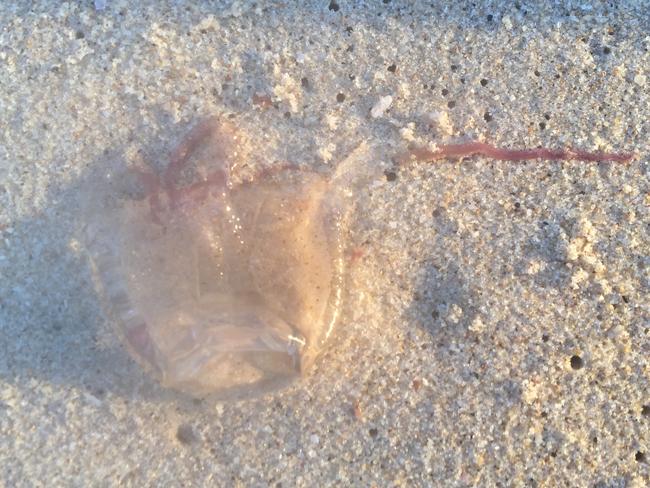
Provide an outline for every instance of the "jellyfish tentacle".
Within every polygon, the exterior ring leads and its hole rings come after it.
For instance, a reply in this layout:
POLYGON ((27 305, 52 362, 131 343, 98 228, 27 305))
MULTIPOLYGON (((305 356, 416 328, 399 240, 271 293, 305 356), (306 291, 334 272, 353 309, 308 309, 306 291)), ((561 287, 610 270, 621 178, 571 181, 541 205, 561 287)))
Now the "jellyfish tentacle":
POLYGON ((208 175, 201 181, 196 182, 180 189, 176 189, 174 195, 175 203, 180 203, 181 205, 185 202, 203 203, 211 194, 210 190, 216 188, 221 191, 216 195, 218 199, 222 197, 226 187, 227 179, 224 171, 220 169, 213 172, 208 175))
POLYGON ((529 149, 511 149, 499 147, 481 141, 471 141, 462 143, 441 145, 432 150, 427 148, 414 148, 396 157, 398 164, 404 164, 410 160, 421 161, 431 161, 452 158, 460 158, 478 155, 506 161, 520 161, 536 159, 563 160, 561 161, 577 160, 591 162, 597 162, 601 161, 626 163, 630 161, 636 156, 631 153, 589 152, 584 150, 539 148, 529 149))
POLYGON ((220 126, 217 117, 210 117, 197 124, 190 131, 177 146, 172 153, 170 157, 170 161, 164 174, 164 183, 167 188, 172 188, 176 186, 176 183, 183 169, 187 164, 190 157, 204 140, 212 136, 215 131, 218 131, 220 126))
POLYGON ((169 197, 170 207, 174 208, 182 199, 196 197, 201 201, 207 197, 207 188, 215 186, 225 189, 227 184, 229 169, 227 147, 231 135, 226 127, 222 125, 217 117, 210 117, 197 124, 178 145, 172 153, 169 164, 163 175, 163 182, 164 188, 169 197), (182 171, 188 164, 191 156, 205 143, 209 143, 211 147, 213 162, 217 162, 219 167, 207 175, 203 180, 180 189, 178 182, 182 171))

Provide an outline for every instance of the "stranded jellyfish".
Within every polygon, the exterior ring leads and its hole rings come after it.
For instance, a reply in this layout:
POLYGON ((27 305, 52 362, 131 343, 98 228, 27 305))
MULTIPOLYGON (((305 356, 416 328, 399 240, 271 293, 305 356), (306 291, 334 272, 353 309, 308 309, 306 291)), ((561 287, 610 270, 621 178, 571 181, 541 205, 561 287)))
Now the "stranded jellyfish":
POLYGON ((232 182, 231 174, 241 158, 238 135, 233 128, 212 118, 198 124, 173 152, 162 175, 149 170, 102 177, 105 191, 93 196, 96 205, 85 231, 95 281, 102 301, 131 355, 165 385, 198 396, 214 393, 224 396, 239 396, 283 385, 310 367, 335 323, 340 309, 343 273, 342 235, 346 216, 337 175, 327 177, 289 165, 259 173, 249 181, 232 182))
MULTIPOLYGON (((341 306, 344 264, 342 239, 350 206, 348 199, 350 184, 369 171, 369 147, 363 143, 328 176, 303 170, 289 164, 262 171, 247 181, 232 177, 245 158, 236 129, 211 117, 195 126, 173 152, 164 170, 158 174, 152 169, 104 175, 100 191, 92 193, 93 209, 86 228, 86 242, 99 295, 131 355, 166 386, 198 396, 214 393, 223 397, 247 395, 283 385, 310 367, 332 330, 341 306)), ((394 159, 398 165, 414 160, 427 161, 478 154, 504 161, 540 158, 627 161, 630 155, 547 149, 517 150, 501 149, 482 142, 468 142, 429 149, 413 148, 394 159)))

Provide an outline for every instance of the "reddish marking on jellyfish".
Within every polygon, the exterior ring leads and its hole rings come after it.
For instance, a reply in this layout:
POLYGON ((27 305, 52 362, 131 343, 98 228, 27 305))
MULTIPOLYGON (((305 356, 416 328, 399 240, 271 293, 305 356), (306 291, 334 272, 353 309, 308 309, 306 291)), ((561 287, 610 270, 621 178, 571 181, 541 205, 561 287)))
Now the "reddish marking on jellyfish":
MULTIPOLYGON (((216 188, 221 194, 226 187, 227 178, 225 171, 220 169, 213 172, 208 175, 201 181, 192 184, 186 187, 180 189, 176 189, 173 195, 172 205, 174 206, 178 203, 191 202, 203 203, 211 194, 210 190, 216 188)), ((170 200, 172 199, 172 195, 170 195, 170 200)))
POLYGON ((178 203, 179 199, 188 194, 195 192, 206 185, 221 185, 224 189, 227 179, 227 172, 225 148, 221 147, 224 142, 222 137, 227 130, 219 122, 218 118, 214 116, 201 122, 194 127, 172 153, 169 164, 163 175, 163 183, 170 200, 170 206, 173 210, 178 203), (177 187, 181 172, 188 163, 190 157, 203 141, 211 139, 216 151, 212 156, 221 163, 222 167, 212 173, 198 186, 191 185, 188 193, 187 188, 182 190, 177 187))
POLYGON ((144 187, 150 203, 152 219, 156 223, 162 225, 160 215, 164 210, 160 197, 161 193, 167 194, 167 208, 173 210, 187 201, 202 202, 210 196, 210 190, 216 188, 220 194, 226 189, 228 174, 225 161, 220 161, 223 166, 206 175, 202 180, 183 187, 178 187, 178 180, 183 169, 188 163, 190 157, 205 139, 216 138, 212 142, 216 151, 213 156, 219 160, 224 159, 223 150, 218 144, 223 142, 217 137, 223 128, 216 117, 211 117, 196 125, 175 149, 170 157, 170 161, 161 178, 152 173, 135 170, 136 175, 144 187))
POLYGON ((583 150, 538 148, 530 149, 510 149, 497 147, 487 143, 476 141, 471 141, 464 143, 441 145, 435 150, 431 150, 424 148, 415 148, 397 157, 398 164, 404 164, 410 160, 421 161, 431 161, 450 158, 461 158, 476 155, 507 161, 519 161, 537 159, 560 160, 566 161, 571 160, 577 160, 591 162, 607 161, 614 162, 630 162, 636 155, 629 153, 588 152, 583 150))
POLYGON ((153 359, 155 353, 153 344, 146 325, 144 322, 126 331, 126 338, 131 347, 141 356, 149 360, 153 359))
POLYGON ((214 131, 218 130, 219 126, 217 117, 211 117, 196 125, 178 145, 172 153, 169 164, 164 175, 164 183, 168 190, 175 188, 181 172, 183 168, 187 163, 189 157, 202 141, 211 136, 214 131))
POLYGON ((278 174, 284 171, 300 171, 303 169, 298 165, 291 163, 287 162, 283 162, 273 166, 263 168, 255 175, 255 179, 263 178, 261 179, 269 178, 278 174))

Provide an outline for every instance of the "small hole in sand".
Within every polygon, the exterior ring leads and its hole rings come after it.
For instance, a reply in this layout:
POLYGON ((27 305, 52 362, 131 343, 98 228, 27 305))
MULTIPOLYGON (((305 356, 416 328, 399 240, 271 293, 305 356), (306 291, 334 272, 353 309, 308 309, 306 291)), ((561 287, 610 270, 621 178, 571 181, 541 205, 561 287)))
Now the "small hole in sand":
POLYGON ((570 362, 572 369, 576 370, 580 369, 584 366, 584 362, 582 358, 581 357, 577 355, 573 355, 570 360, 570 362))
POLYGON ((393 171, 386 170, 384 174, 385 174, 386 180, 390 182, 395 181, 397 178, 397 174, 393 171))
POLYGON ((176 438, 181 444, 188 445, 193 443, 198 439, 192 428, 190 424, 183 424, 178 427, 176 433, 176 438))

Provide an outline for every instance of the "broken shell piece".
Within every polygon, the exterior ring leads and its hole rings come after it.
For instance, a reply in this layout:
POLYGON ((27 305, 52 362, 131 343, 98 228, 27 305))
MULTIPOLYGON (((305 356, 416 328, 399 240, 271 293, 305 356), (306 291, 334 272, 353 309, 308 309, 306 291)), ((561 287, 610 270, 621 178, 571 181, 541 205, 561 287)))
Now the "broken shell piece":
POLYGON ((384 115, 386 111, 391 105, 393 101, 393 97, 389 95, 382 97, 375 103, 370 112, 372 118, 378 118, 384 115))
POLYGON ((236 163, 233 155, 244 153, 238 148, 234 151, 235 132, 212 118, 194 128, 172 156, 164 175, 127 173, 104 181, 100 199, 95 188, 91 199, 99 203, 87 220, 87 245, 99 294, 132 356, 167 386, 198 396, 216 393, 218 397, 249 396, 287 383, 310 367, 333 328, 340 305, 343 268, 341 234, 342 229, 339 203, 325 176, 290 168, 276 173, 265 172, 249 183, 231 185, 228 172, 236 163))
POLYGON ((432 111, 426 115, 426 119, 431 126, 442 135, 449 135, 453 133, 453 126, 450 120, 447 112, 441 111, 432 111))

